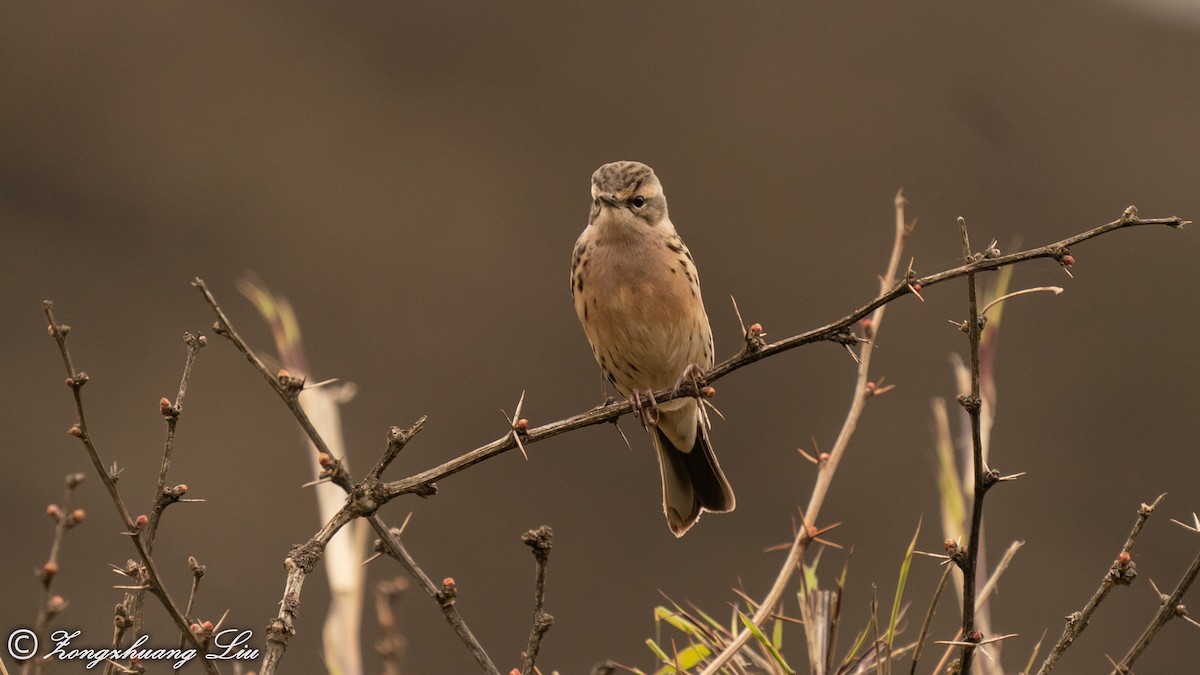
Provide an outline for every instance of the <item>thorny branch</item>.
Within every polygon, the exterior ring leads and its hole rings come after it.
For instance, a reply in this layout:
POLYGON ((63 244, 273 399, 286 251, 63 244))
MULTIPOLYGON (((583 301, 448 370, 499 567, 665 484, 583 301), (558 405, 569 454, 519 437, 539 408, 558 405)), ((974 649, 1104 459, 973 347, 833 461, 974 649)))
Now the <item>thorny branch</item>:
POLYGON ((264 378, 285 403, 323 458, 329 458, 328 464, 323 465, 323 475, 348 493, 346 503, 307 543, 293 547, 285 560, 287 575, 279 612, 268 624, 266 645, 261 671, 262 675, 270 675, 276 671, 291 638, 295 633, 295 622, 304 580, 322 558, 326 545, 341 528, 356 518, 365 517, 379 536, 379 548, 398 561, 426 593, 437 602, 449 623, 486 673, 499 675, 499 671, 457 611, 456 604, 457 590, 451 578, 440 590, 417 564, 400 541, 397 530, 391 530, 376 512, 390 498, 381 498, 382 486, 380 475, 399 454, 410 439, 422 429, 426 418, 422 417, 406 431, 394 426, 389 430, 387 449, 361 483, 353 484, 339 459, 333 457, 326 442, 313 425, 298 400, 305 383, 283 370, 273 377, 258 356, 240 336, 202 279, 196 278, 192 283, 203 295, 217 317, 213 332, 228 338, 264 378))
MULTIPOLYGON (((976 591, 976 574, 984 499, 989 488, 997 482, 999 474, 989 470, 984 463, 981 427, 980 361, 980 345, 983 322, 978 309, 975 272, 967 273, 968 301, 968 319, 965 326, 970 346, 970 367, 971 389, 969 394, 957 399, 969 415, 972 446, 973 474, 974 479, 971 523, 965 555, 956 558, 963 573, 962 614, 962 644, 959 671, 963 675, 970 675, 975 646, 984 637, 975 631, 976 591)), ((979 257, 972 254, 965 220, 961 216, 958 220, 962 241, 964 258, 968 263, 979 257)))
POLYGON ((1113 675, 1132 673, 1131 667, 1136 660, 1142 654, 1159 631, 1172 619, 1178 616, 1186 616, 1186 611, 1181 599, 1200 573, 1200 555, 1197 555, 1172 593, 1168 596, 1164 595, 1161 599, 1162 603, 1157 614, 1129 652, 1115 668, 1113 675))
POLYGON ((1131 553, 1136 540, 1149 518, 1165 497, 1165 493, 1159 495, 1150 505, 1142 504, 1139 509, 1137 518, 1118 556, 1103 578, 1099 587, 1081 611, 1067 615, 1064 631, 1039 669, 1036 675, 1048 675, 1056 665, 1065 650, 1070 647, 1088 625, 1091 617, 1100 604, 1114 587, 1118 585, 1129 586, 1137 576, 1136 564, 1132 560, 1131 553))
MULTIPOLYGON (((66 342, 66 337, 70 330, 69 326, 57 323, 53 314, 53 301, 43 301, 43 309, 49 323, 48 332, 55 339, 68 374, 66 384, 71 388, 76 408, 77 423, 68 430, 71 435, 80 438, 95 469, 110 496, 131 540, 138 552, 145 574, 139 574, 139 581, 143 581, 146 589, 157 596, 179 630, 187 636, 192 646, 201 654, 206 651, 196 635, 192 633, 186 620, 171 597, 163 582, 152 557, 143 540, 141 531, 149 520, 140 516, 137 521, 132 518, 116 486, 116 472, 111 473, 105 469, 88 428, 80 390, 90 380, 85 372, 75 370, 66 342)), ((203 658, 204 669, 212 675, 219 673, 213 661, 203 658)))
MULTIPOLYGON (((185 333, 184 342, 187 349, 184 368, 177 394, 174 403, 164 397, 160 401, 160 411, 167 425, 162 461, 151 510, 143 535, 147 551, 152 554, 158 526, 165 509, 170 505, 180 500, 187 491, 186 483, 168 487, 166 481, 173 454, 177 424, 183 409, 183 402, 197 354, 208 343, 205 336, 185 333)), ((135 634, 140 630, 142 622, 145 590, 126 596, 125 606, 133 608, 129 613, 135 634)))
POLYGON ((453 578, 446 577, 439 588, 419 566, 399 540, 399 530, 389 529, 377 514, 368 517, 368 521, 379 537, 378 546, 404 568, 428 596, 436 602, 442 610, 447 621, 467 647, 483 670, 490 675, 499 675, 499 671, 469 628, 457 610, 457 586, 453 578))
MULTIPOLYGON (((894 300, 924 288, 972 273, 998 269, 1005 266, 1039 258, 1051 258, 1061 262, 1069 253, 1069 247, 1120 228, 1144 225, 1166 225, 1177 229, 1190 222, 1177 217, 1145 219, 1138 218, 1136 208, 1132 206, 1117 220, 1051 244, 1007 255, 980 258, 951 269, 922 277, 911 274, 898 280, 891 276, 887 284, 883 284, 879 295, 866 304, 832 323, 761 347, 748 345, 741 351, 702 375, 696 383, 684 383, 677 392, 670 388, 654 392, 654 401, 660 403, 676 398, 697 395, 697 384, 701 387, 752 363, 800 346, 821 341, 832 341, 844 344, 857 342, 849 330, 855 323, 894 300)), ((436 482, 478 463, 518 447, 518 439, 509 431, 504 436, 433 468, 397 481, 384 484, 383 499, 407 493, 431 494, 436 492, 436 482)), ((541 426, 526 429, 519 439, 525 446, 583 427, 609 422, 633 410, 630 401, 619 401, 541 426)))

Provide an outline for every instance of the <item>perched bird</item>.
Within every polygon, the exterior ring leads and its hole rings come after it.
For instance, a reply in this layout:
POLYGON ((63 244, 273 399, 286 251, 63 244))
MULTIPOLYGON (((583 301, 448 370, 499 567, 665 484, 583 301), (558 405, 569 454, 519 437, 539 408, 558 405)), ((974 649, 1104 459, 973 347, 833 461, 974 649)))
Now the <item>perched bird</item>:
POLYGON ((714 345, 693 259, 668 217, 667 204, 660 181, 650 167, 639 162, 621 161, 603 165, 593 173, 591 187, 592 205, 588 225, 577 240, 572 259, 571 284, 574 305, 599 366, 611 384, 622 394, 631 399, 656 448, 662 477, 664 510, 670 530, 678 537, 689 531, 704 511, 727 512, 735 508, 735 497, 712 449, 699 398, 684 397, 655 405, 650 391, 679 385, 690 375, 713 368, 714 345), (642 408, 641 396, 650 396, 649 408, 642 408))

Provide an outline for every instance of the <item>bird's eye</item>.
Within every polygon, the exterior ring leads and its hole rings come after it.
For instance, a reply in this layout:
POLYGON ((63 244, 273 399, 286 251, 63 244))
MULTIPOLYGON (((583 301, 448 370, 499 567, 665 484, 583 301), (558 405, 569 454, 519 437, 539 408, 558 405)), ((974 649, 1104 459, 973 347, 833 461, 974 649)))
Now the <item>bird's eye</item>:
POLYGON ((632 201, 633 206, 637 208, 641 208, 645 205, 646 201, 645 197, 639 195, 634 197, 632 201))

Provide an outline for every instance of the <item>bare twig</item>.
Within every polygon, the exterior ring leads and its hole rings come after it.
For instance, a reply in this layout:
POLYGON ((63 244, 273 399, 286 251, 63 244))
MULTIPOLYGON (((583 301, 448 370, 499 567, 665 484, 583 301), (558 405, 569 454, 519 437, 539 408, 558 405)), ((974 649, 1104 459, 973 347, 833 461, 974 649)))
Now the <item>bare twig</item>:
POLYGON ((171 463, 174 446, 176 427, 183 408, 183 401, 197 354, 207 343, 207 338, 201 334, 184 333, 184 341, 187 351, 184 368, 176 398, 173 403, 164 398, 160 402, 160 410, 167 425, 167 430, 158 482, 155 491, 153 509, 149 517, 144 536, 147 543, 147 548, 151 553, 159 521, 163 512, 168 505, 177 501, 182 495, 168 489, 167 476, 171 463))
MULTIPOLYGON (((294 547, 285 560, 287 579, 279 613, 268 625, 261 675, 270 675, 276 671, 289 641, 295 633, 295 621, 304 580, 322 557, 325 546, 337 531, 356 518, 366 517, 379 536, 382 550, 398 561, 429 596, 439 604, 449 623, 487 673, 499 672, 455 608, 457 591, 451 578, 449 586, 439 590, 422 570, 376 511, 392 497, 386 496, 379 477, 412 437, 423 428, 425 417, 421 418, 406 431, 394 426, 389 432, 387 449, 362 483, 353 485, 341 462, 333 457, 326 442, 314 426, 298 400, 305 383, 283 370, 273 376, 258 356, 240 336, 202 279, 197 277, 193 282, 217 316, 214 331, 230 340, 264 378, 285 403, 319 453, 330 460, 322 475, 348 493, 346 504, 305 544, 294 547)), ((423 495, 436 494, 436 486, 413 491, 423 495)))
POLYGON ((1062 634, 1039 669, 1036 675, 1046 675, 1051 672, 1066 649, 1070 647, 1087 626, 1092 615, 1111 590, 1118 585, 1129 585, 1137 576, 1136 565, 1131 558, 1131 551, 1138 536, 1150 516, 1165 497, 1165 493, 1158 496, 1151 505, 1142 504, 1139 509, 1137 519, 1124 544, 1119 555, 1103 578, 1099 587, 1081 611, 1072 613, 1066 617, 1066 625, 1062 634))
MULTIPOLYGON (((191 572, 193 579, 184 615, 188 617, 192 616, 192 611, 200 582, 206 572, 206 566, 200 564, 194 556, 189 556, 187 560, 189 571, 191 572)), ((181 634, 180 639, 180 648, 184 647, 187 637, 181 634)))
MULTIPOLYGON (((328 543, 340 529, 357 518, 369 516, 373 524, 377 522, 386 532, 387 528, 374 511, 382 504, 371 496, 377 491, 378 479, 353 486, 344 485, 339 481, 334 482, 345 487, 349 492, 346 503, 307 543, 293 547, 284 561, 287 574, 284 593, 277 616, 268 623, 267 640, 261 672, 268 675, 275 672, 291 637, 295 634, 295 620, 304 580, 320 560, 328 543)), ((406 443, 423 428, 423 418, 406 431, 394 428, 389 432, 387 453, 393 457, 401 451, 406 443)))
POLYGON ((294 546, 283 561, 287 572, 284 594, 278 615, 267 624, 266 643, 260 672, 267 674, 275 672, 291 637, 295 634, 295 619, 299 608, 301 591, 305 579, 319 561, 327 543, 341 528, 356 517, 349 509, 345 508, 340 511, 304 544, 294 546))
MULTIPOLYGON (((977 302, 975 271, 967 273, 968 307, 967 333, 970 345, 970 361, 971 389, 969 394, 959 397, 958 401, 968 413, 970 420, 974 482, 971 524, 965 556, 956 558, 963 573, 962 612, 960 674, 970 675, 975 647, 983 637, 975 632, 976 594, 976 577, 984 501, 988 489, 998 481, 998 474, 988 469, 984 462, 981 426, 980 363, 980 345, 982 325, 977 302)), ((964 259, 968 262, 986 257, 972 255, 965 219, 959 217, 958 221, 962 242, 964 259)))
MULTIPOLYGON (((67 531, 80 523, 85 517, 85 512, 81 509, 72 509, 71 505, 75 490, 86 477, 81 472, 66 475, 63 500, 61 505, 51 504, 47 507, 47 514, 55 521, 50 553, 37 575, 42 587, 39 610, 33 627, 40 645, 47 642, 46 634, 50 620, 66 608, 66 602, 61 596, 53 595, 51 589, 53 582, 59 571, 59 558, 67 531)), ((43 655, 37 655, 27 661, 21 671, 23 675, 30 672, 41 673, 44 667, 43 655)))
MULTIPOLYGON (((160 411, 167 425, 167 429, 159 475, 149 519, 142 535, 148 552, 152 553, 157 530, 162 514, 168 506, 180 500, 187 490, 186 484, 167 486, 167 477, 173 454, 177 424, 183 409, 183 401, 197 354, 207 343, 207 337, 184 332, 184 342, 187 350, 183 372, 176 398, 173 403, 164 397, 160 401, 160 411)), ((145 590, 132 594, 132 609, 130 613, 135 633, 139 632, 142 625, 145 590)), ((189 599, 189 609, 184 613, 185 619, 190 611, 191 599, 189 599)))
POLYGON ((396 531, 390 530, 377 515, 370 515, 367 520, 380 538, 379 543, 382 550, 399 562, 427 595, 436 602, 442 610, 448 622, 471 652, 482 669, 490 675, 500 675, 498 670, 458 612, 456 605, 458 588, 453 578, 446 577, 439 588, 418 565, 400 541, 396 531))
MULTIPOLYGON (((817 533, 816 521, 838 465, 845 452, 870 395, 868 391, 868 378, 875 337, 883 320, 886 307, 886 300, 859 315, 857 311, 847 317, 855 317, 844 324, 840 321, 827 327, 832 335, 834 331, 844 331, 853 321, 857 321, 873 310, 870 322, 866 327, 866 340, 860 346, 856 383, 850 408, 827 459, 818 465, 818 476, 807 506, 804 511, 802 527, 798 530, 783 564, 767 595, 759 605, 751 620, 759 628, 773 614, 793 573, 798 567, 804 552, 817 533)), ((907 291, 907 286, 895 281, 904 243, 911 231, 911 225, 905 221, 904 210, 905 201, 901 192, 897 192, 895 200, 895 230, 893 244, 885 274, 880 279, 881 292, 892 286, 895 298, 907 291)), ((738 632, 729 643, 702 671, 702 675, 713 675, 748 643, 752 633, 748 628, 738 632)), ((763 348, 777 353, 791 347, 776 347, 815 332, 811 331, 763 348)), ((745 352, 732 360, 748 358, 763 352, 745 352)), ((715 373, 731 362, 727 361, 716 368, 715 373)), ((721 372, 731 372, 743 363, 721 372)))
POLYGON ((1182 603, 1182 599, 1184 595, 1200 573, 1200 555, 1197 555, 1183 577, 1169 596, 1162 595, 1160 607, 1154 618, 1144 631, 1135 644, 1113 671, 1114 675, 1131 673, 1132 665, 1142 654, 1159 631, 1173 618, 1186 616, 1185 609, 1182 603))
POLYGON ((939 599, 949 580, 953 566, 946 563, 943 574, 936 588, 926 615, 915 643, 910 670, 910 675, 915 675, 926 637, 937 607, 939 599))
POLYGON ((1056 286, 1041 287, 1029 288, 1005 294, 990 301, 979 312, 980 316, 986 316, 987 312, 993 307, 1009 299, 1023 295, 1041 292, 1049 292, 1055 295, 1060 295, 1064 289, 1056 286))
MULTIPOLYGON (((53 314, 53 301, 43 301, 43 309, 49 323, 48 332, 55 339, 68 375, 66 383, 72 390, 78 421, 70 430, 71 435, 77 436, 83 442, 89 458, 106 489, 141 559, 147 589, 157 596, 178 629, 189 635, 189 641, 198 653, 204 653, 205 649, 198 639, 189 629, 188 623, 174 602, 162 581, 156 566, 141 536, 141 530, 149 519, 139 517, 140 523, 132 518, 116 486, 116 472, 111 473, 105 469, 88 428, 80 390, 90 380, 85 372, 75 370, 66 342, 69 326, 57 323, 53 314)), ((215 675, 219 672, 212 660, 202 658, 203 666, 210 675, 215 675)))
POLYGON ((202 279, 196 277, 192 285, 199 289, 218 318, 213 327, 214 332, 229 339, 264 378, 272 388, 277 393, 300 423, 306 435, 316 446, 321 453, 336 458, 320 435, 299 403, 299 394, 305 384, 303 380, 292 377, 285 370, 273 375, 261 360, 236 331, 202 279))
POLYGON ((524 663, 523 675, 534 675, 536 661, 544 635, 554 623, 554 617, 544 611, 545 576, 549 553, 552 546, 552 531, 549 526, 543 525, 537 529, 526 532, 522 537, 522 541, 531 547, 535 560, 535 602, 532 626, 524 663))

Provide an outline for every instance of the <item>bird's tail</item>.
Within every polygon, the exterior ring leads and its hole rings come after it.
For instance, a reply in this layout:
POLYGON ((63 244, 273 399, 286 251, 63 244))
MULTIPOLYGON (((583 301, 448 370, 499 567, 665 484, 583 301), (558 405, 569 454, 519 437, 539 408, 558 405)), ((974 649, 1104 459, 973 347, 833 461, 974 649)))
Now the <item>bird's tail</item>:
POLYGON ((733 511, 735 507, 735 497, 726 477, 721 469, 710 443, 707 431, 697 414, 697 429, 693 446, 686 450, 681 450, 656 426, 651 427, 653 440, 658 456, 663 484, 664 510, 670 529, 676 537, 681 537, 697 522, 702 512, 707 511, 716 513, 733 511))

